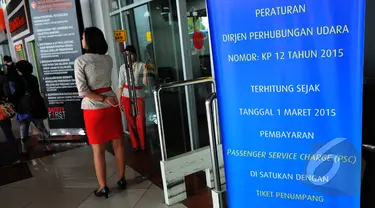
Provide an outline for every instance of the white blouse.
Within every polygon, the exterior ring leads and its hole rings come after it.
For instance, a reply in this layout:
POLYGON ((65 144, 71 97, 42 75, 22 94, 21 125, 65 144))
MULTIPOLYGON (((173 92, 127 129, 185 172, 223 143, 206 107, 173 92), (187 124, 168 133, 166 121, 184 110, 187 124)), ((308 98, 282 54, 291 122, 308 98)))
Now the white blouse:
MULTIPOLYGON (((137 89, 136 90, 136 94, 138 98, 140 98, 144 97, 144 92, 143 75, 145 67, 145 64, 140 62, 135 62, 134 64, 133 62, 134 78, 134 82, 137 89)), ((118 88, 124 88, 122 96, 125 97, 129 97, 129 92, 128 88, 125 88, 125 85, 128 85, 127 80, 125 64, 120 67, 119 78, 119 84, 118 88)), ((130 77, 130 81, 132 78, 133 77, 130 77)))
MULTIPOLYGON (((84 109, 100 109, 104 108, 111 107, 109 104, 98 101, 91 100, 85 96, 90 92, 98 89, 111 87, 112 83, 111 78, 113 65, 113 61, 111 57, 107 55, 92 54, 88 53, 81 56, 76 59, 74 65, 75 78, 78 91, 80 96, 85 97, 82 101, 81 108, 84 109)), ((101 93, 102 95, 116 97, 115 93, 111 90, 110 92, 101 93)))

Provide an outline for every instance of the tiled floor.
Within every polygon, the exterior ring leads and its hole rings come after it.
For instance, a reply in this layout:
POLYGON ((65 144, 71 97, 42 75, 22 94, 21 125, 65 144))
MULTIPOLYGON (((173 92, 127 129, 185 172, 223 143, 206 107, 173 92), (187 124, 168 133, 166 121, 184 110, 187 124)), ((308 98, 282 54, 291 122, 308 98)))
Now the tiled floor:
MULTIPOLYGON (((130 190, 123 192, 118 192, 115 186, 116 181, 113 155, 107 153, 107 161, 113 165, 108 164, 108 171, 109 181, 112 186, 112 194, 110 200, 98 199, 93 197, 92 192, 96 187, 96 182, 90 147, 87 147, 46 157, 38 151, 34 151, 30 158, 44 157, 41 159, 35 159, 31 161, 24 167, 10 167, 5 171, 1 164, 1 159, 8 158, 9 154, 1 146, 5 140, 1 130, 0 131, 0 204, 4 201, 7 208, 30 207, 79 207, 116 207, 131 207, 132 203, 138 207, 166 207, 163 202, 162 185, 160 167, 160 149, 155 145, 154 154, 149 151, 138 153, 131 151, 129 142, 125 142, 126 152, 126 161, 129 167, 127 176, 130 181, 130 190), (146 177, 151 181, 140 184, 135 184, 134 179, 139 173, 146 177), (5 186, 1 185, 20 180, 27 179, 5 186), (68 197, 72 198, 69 202, 61 203, 67 201, 68 197), (22 197, 14 198, 17 194, 22 197), (28 166, 30 167, 31 174, 29 173, 28 166), (96 201, 96 205, 92 204, 96 201), (154 183, 151 187, 151 182, 154 183), (121 206, 116 203, 122 204, 121 206)), ((211 198, 209 189, 205 185, 205 178, 203 174, 199 173, 187 177, 186 180, 188 199, 182 203, 186 206, 179 205, 173 207, 204 208, 212 208, 211 198)), ((181 144, 174 145, 168 142, 170 148, 169 155, 174 155, 179 153, 181 144)), ((19 125, 15 122, 13 126, 15 135, 19 137, 19 125)), ((158 134, 154 132, 148 132, 148 137, 152 137, 158 134)))
MULTIPOLYGON (((106 154, 107 162, 107 170, 108 184, 111 189, 110 199, 96 198, 92 193, 97 186, 92 157, 92 149, 88 146, 84 147, 46 157, 32 160, 28 164, 33 177, 0 187, 0 197, 1 207, 12 208, 77 208, 104 208, 108 207, 113 208, 121 207, 134 208, 159 208, 167 207, 163 202, 163 193, 161 189, 147 180, 140 183, 136 183, 135 178, 140 175, 132 169, 128 167, 126 171, 126 177, 129 182, 129 186, 127 190, 123 191, 118 190, 116 186, 117 177, 114 157, 108 153, 106 154)), ((174 208, 182 208, 186 206, 179 204, 171 207, 174 208)))

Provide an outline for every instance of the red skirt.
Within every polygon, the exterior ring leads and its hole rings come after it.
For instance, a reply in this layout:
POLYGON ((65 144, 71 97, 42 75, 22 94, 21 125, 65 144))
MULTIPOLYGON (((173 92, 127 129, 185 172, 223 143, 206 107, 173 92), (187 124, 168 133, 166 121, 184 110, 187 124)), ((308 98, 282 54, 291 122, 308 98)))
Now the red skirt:
POLYGON ((89 144, 99 144, 110 141, 116 139, 122 138, 123 134, 122 120, 121 115, 121 110, 117 107, 110 107, 108 108, 92 110, 84 110, 84 118, 89 144))

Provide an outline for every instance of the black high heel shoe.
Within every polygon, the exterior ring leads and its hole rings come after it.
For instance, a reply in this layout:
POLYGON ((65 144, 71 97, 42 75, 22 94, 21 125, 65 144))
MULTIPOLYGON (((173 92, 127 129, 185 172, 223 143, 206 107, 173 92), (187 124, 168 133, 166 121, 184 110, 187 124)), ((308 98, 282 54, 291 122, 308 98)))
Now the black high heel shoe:
POLYGON ((141 151, 141 149, 139 148, 133 148, 133 152, 135 152, 136 153, 141 151))
POLYGON ((107 187, 105 187, 100 190, 96 189, 94 192, 94 193, 96 197, 100 197, 105 196, 105 198, 108 198, 109 196, 109 188, 107 187))
POLYGON ((124 178, 120 179, 117 183, 117 184, 121 190, 122 188, 124 191, 127 187, 127 183, 125 179, 126 178, 124 178))

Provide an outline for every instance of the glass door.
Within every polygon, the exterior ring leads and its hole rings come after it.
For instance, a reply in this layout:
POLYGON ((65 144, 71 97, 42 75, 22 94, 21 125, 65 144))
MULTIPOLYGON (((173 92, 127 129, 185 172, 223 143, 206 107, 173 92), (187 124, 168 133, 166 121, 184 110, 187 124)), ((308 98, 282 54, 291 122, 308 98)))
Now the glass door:
MULTIPOLYGON (((138 57, 138 61, 144 63, 148 70, 155 73, 147 73, 148 85, 144 87, 145 119, 147 136, 146 139, 147 144, 150 140, 155 144, 154 150, 157 151, 159 142, 156 117, 156 112, 152 90, 157 84, 184 80, 184 68, 182 62, 182 57, 188 53, 188 60, 192 60, 192 69, 186 69, 193 72, 193 78, 210 75, 211 68, 209 61, 209 46, 206 23, 207 16, 206 14, 203 0, 199 0, 198 5, 190 5, 188 10, 190 14, 184 16, 185 21, 192 23, 188 26, 191 30, 186 30, 183 35, 192 41, 187 50, 181 50, 179 25, 176 1, 160 0, 155 0, 141 5, 137 4, 131 7, 132 4, 124 4, 130 2, 136 2, 131 0, 111 0, 111 22, 113 30, 126 30, 128 40, 124 45, 133 45, 136 49, 138 57)), ((203 85, 201 86, 195 86, 193 93, 200 99, 195 99, 196 105, 200 106, 195 114, 188 112, 187 102, 193 103, 193 100, 187 100, 186 92, 184 87, 165 90, 161 93, 161 100, 168 157, 170 157, 184 153, 191 150, 191 141, 189 129, 189 116, 198 117, 198 130, 199 138, 202 138, 201 147, 208 144, 207 128, 205 120, 204 102, 211 85, 203 85)), ((116 43, 115 56, 118 68, 124 63, 119 44, 116 43)))
POLYGON ((149 72, 147 75, 147 86, 144 86, 145 114, 146 114, 146 127, 155 125, 155 120, 156 114, 154 105, 153 98, 152 90, 156 84, 156 74, 154 58, 153 44, 152 39, 152 35, 150 23, 150 15, 148 5, 144 5, 135 8, 131 10, 126 11, 122 13, 123 18, 124 28, 128 31, 129 35, 129 44, 133 45, 136 48, 138 61, 139 62, 143 63, 149 72))
MULTIPOLYGON (((30 40, 32 41, 26 42, 26 48, 28 57, 28 61, 32 64, 34 68, 33 73, 33 75, 37 77, 38 78, 39 86, 40 86, 41 86, 40 75, 40 62, 39 64, 36 48, 36 44, 35 40, 30 40)), ((40 89, 43 96, 43 91, 40 87, 40 89)))
POLYGON ((208 20, 207 13, 205 7, 204 9, 196 10, 193 6, 188 13, 188 28, 190 43, 192 62, 194 70, 194 77, 206 77, 211 76, 210 50, 208 28, 208 20))
MULTIPOLYGON (((114 31, 119 30, 123 30, 122 25, 121 17, 119 13, 110 17, 111 19, 112 30, 114 31)), ((120 49, 120 45, 124 43, 115 43, 115 57, 112 57, 116 59, 117 65, 120 67, 123 63, 124 65, 124 59, 121 53, 120 49)))
MULTIPOLYGON (((202 0, 197 1, 189 1, 187 5, 187 24, 190 53, 191 60, 194 79, 202 77, 211 77, 212 75, 210 49, 208 29, 209 29, 207 12, 204 4, 202 0)), ((196 106, 197 122, 198 129, 199 135, 199 146, 202 147, 209 145, 208 136, 208 132, 205 130, 208 129, 206 118, 206 111, 204 103, 207 97, 210 93, 212 89, 210 85, 202 85, 194 88, 196 106)))
MULTIPOLYGON (((146 135, 149 137, 145 140, 158 140, 157 134, 156 114, 154 100, 152 91, 156 84, 156 73, 154 57, 153 45, 151 28, 150 23, 150 16, 149 9, 147 4, 122 12, 123 29, 127 30, 128 40, 127 44, 135 47, 137 55, 137 62, 142 63, 146 67, 148 71, 146 75, 147 79, 147 85, 143 85, 143 89, 144 107, 145 115, 146 135)), ((131 91, 135 89, 128 89, 131 91)))
MULTIPOLYGON (((148 4, 137 6, 127 10, 120 10, 121 7, 129 3, 132 3, 136 1, 122 0, 120 1, 112 0, 110 4, 112 11, 111 17, 112 30, 126 30, 127 40, 125 43, 115 43, 115 58, 119 71, 124 62, 124 57, 122 53, 123 49, 124 48, 129 45, 133 45, 136 51, 137 61, 148 69, 149 73, 146 74, 147 80, 147 85, 143 85, 141 91, 132 88, 128 86, 129 93, 131 94, 133 90, 137 90, 137 93, 142 93, 143 95, 145 117, 144 118, 146 136, 145 137, 146 147, 158 140, 157 134, 156 114, 152 90, 156 84, 156 74, 153 47, 152 36, 150 22, 150 14, 148 10, 148 4)), ((125 129, 129 130, 126 119, 124 121, 125 129)), ((143 74, 137 78, 141 79, 143 74)))

